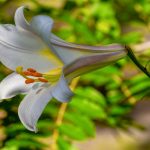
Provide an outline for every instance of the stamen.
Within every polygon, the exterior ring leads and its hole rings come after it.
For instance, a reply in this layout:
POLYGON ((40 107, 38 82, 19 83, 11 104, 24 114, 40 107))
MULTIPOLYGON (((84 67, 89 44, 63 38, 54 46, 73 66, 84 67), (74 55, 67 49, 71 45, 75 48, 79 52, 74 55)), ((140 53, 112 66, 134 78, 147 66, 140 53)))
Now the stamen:
POLYGON ((27 76, 40 77, 42 77, 42 74, 37 72, 35 72, 23 71, 23 74, 27 76))
POLYGON ((32 68, 28 68, 27 71, 34 73, 36 72, 36 70, 32 68))
POLYGON ((38 78, 39 81, 47 83, 45 82, 47 82, 49 81, 43 78, 38 78))
POLYGON ((40 73, 36 71, 36 70, 32 68, 28 68, 27 70, 23 71, 23 67, 20 66, 16 68, 16 72, 22 76, 26 79, 25 82, 27 84, 33 83, 36 82, 41 82, 46 83, 48 82, 53 83, 58 81, 60 77, 62 69, 61 68, 57 68, 52 70, 49 72, 45 74, 40 73))
POLYGON ((23 74, 27 76, 32 76, 32 73, 27 71, 23 71, 23 74))
POLYGON ((36 80, 29 78, 31 79, 26 79, 25 82, 27 84, 34 83, 35 81, 36 80))
POLYGON ((37 72, 33 73, 32 72, 32 76, 37 77, 42 77, 42 74, 37 72))

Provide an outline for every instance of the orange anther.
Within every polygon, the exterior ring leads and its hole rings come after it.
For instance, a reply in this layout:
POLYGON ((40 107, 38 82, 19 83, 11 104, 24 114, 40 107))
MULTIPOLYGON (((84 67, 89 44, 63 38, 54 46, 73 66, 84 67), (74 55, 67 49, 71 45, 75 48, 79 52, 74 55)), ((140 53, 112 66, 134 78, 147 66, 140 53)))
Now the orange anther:
POLYGON ((36 72, 36 70, 32 68, 28 68, 27 71, 34 73, 36 72))
POLYGON ((37 72, 33 73, 32 72, 32 76, 37 77, 42 77, 42 74, 37 72))
POLYGON ((35 80, 33 79, 27 79, 26 78, 25 83, 28 84, 35 82, 35 80))
POLYGON ((45 82, 47 82, 49 81, 43 78, 38 78, 39 81, 47 83, 45 82))
POLYGON ((32 73, 28 71, 23 71, 23 74, 27 76, 32 76, 32 73))

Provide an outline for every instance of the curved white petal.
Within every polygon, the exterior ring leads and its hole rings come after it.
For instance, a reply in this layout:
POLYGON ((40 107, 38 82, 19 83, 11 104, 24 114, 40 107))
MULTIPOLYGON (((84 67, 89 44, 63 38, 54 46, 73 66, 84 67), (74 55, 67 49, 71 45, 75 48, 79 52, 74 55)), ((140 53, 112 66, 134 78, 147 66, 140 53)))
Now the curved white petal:
POLYGON ((60 79, 56 85, 52 87, 52 91, 51 89, 52 93, 52 96, 58 100, 58 101, 63 102, 68 102, 71 98, 73 95, 73 93, 69 87, 67 81, 64 76, 63 74, 60 79))
POLYGON ((58 60, 58 58, 51 53, 50 52, 43 42, 35 35, 29 32, 22 32, 16 29, 14 26, 10 25, 1 25, 0 28, 0 61, 9 68, 13 70, 15 70, 17 66, 23 66, 25 69, 31 67, 36 69, 41 72, 46 72, 58 66, 59 64, 54 60, 58 60), (49 53, 47 54, 48 53, 45 54, 46 49, 49 53))
POLYGON ((107 53, 103 53, 87 56, 80 58, 76 60, 68 65, 67 64, 64 68, 64 72, 65 76, 69 82, 75 77, 79 76, 83 74, 106 66, 112 64, 122 58, 125 57, 127 52, 123 50, 122 51, 112 52, 107 53))
POLYGON ((48 16, 40 15, 33 17, 30 23, 32 31, 40 37, 42 37, 40 38, 44 41, 47 46, 49 46, 50 50, 51 51, 55 54, 60 58, 56 51, 51 44, 51 42, 49 40, 51 35, 51 31, 53 26, 53 19, 48 16))
POLYGON ((0 43, 10 46, 20 49, 20 51, 35 51, 40 49, 44 47, 45 46, 43 42, 35 35, 29 32, 23 32, 17 29, 15 26, 7 24, 8 25, 0 25, 0 43))
POLYGON ((48 16, 43 15, 40 15, 33 17, 30 23, 30 25, 34 32, 38 35, 43 38, 48 37, 50 37, 51 30, 53 26, 53 22, 52 18, 51 18, 48 16))
POLYGON ((25 6, 21 6, 23 7, 20 7, 16 10, 14 19, 15 21, 16 27, 19 29, 30 30, 30 26, 28 22, 27 21, 24 16, 24 12, 25 6))
POLYGON ((25 80, 22 76, 18 75, 20 74, 12 73, 3 80, 1 81, 0 86, 0 100, 5 99, 11 98, 17 95, 18 94, 22 93, 24 94, 28 92, 30 92, 28 91, 32 88, 32 84, 30 85, 25 84, 25 80))
POLYGON ((51 99, 52 98, 50 89, 49 85, 48 87, 45 87, 41 86, 41 87, 35 90, 30 91, 30 92, 23 100, 20 105, 18 110, 18 114, 20 119, 23 124, 28 130, 37 132, 36 124, 43 111, 47 104, 51 99))
POLYGON ((82 57, 89 56, 95 54, 103 53, 107 53, 121 51, 125 50, 125 49, 122 45, 118 44, 109 45, 105 46, 94 46, 82 45, 70 43, 63 40, 59 38, 53 34, 51 34, 51 36, 50 41, 53 48, 65 64, 68 64, 82 57))

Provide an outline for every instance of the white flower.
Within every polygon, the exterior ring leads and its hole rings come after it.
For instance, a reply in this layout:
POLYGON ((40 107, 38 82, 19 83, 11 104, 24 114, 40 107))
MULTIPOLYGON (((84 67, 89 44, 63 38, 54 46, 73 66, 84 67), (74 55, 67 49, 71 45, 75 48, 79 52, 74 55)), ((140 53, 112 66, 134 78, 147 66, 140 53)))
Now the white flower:
POLYGON ((66 42, 54 35, 51 31, 53 25, 53 21, 50 17, 41 15, 33 17, 30 23, 26 21, 23 13, 24 7, 17 8, 15 15, 15 22, 16 26, 10 25, 0 25, 0 60, 5 66, 14 71, 14 72, 3 80, 0 84, 0 100, 4 99, 11 98, 20 93, 24 93, 27 94, 21 103, 18 111, 20 120, 27 129, 31 131, 36 131, 36 124, 43 110, 47 104, 53 97, 62 102, 66 102, 70 100, 70 99, 73 94, 70 89, 68 85, 72 79, 82 74, 98 68, 100 68, 110 64, 126 56, 126 52, 124 47, 118 44, 105 46, 91 46, 79 45, 71 43, 66 42))

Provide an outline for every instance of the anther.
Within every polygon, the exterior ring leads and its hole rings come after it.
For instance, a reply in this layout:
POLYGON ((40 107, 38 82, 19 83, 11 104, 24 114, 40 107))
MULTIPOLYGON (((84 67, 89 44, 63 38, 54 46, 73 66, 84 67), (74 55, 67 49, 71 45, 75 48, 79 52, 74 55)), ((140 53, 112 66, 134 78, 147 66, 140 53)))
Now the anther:
POLYGON ((32 68, 28 68, 27 71, 34 73, 36 72, 36 70, 32 68))
POLYGON ((37 77, 42 77, 42 74, 37 72, 33 73, 32 72, 32 76, 37 77))
POLYGON ((40 77, 42 77, 42 74, 37 72, 32 73, 34 72, 24 71, 23 74, 27 76, 40 77))
POLYGON ((49 82, 53 82, 58 78, 57 76, 59 75, 60 69, 52 70, 49 75, 40 73, 39 72, 32 68, 28 68, 27 70, 23 71, 23 67, 20 66, 16 68, 16 72, 23 76, 26 80, 25 81, 26 84, 28 84, 36 82, 41 82, 45 83, 49 82), (34 78, 29 78, 32 76, 34 78))
POLYGON ((39 81, 47 83, 45 82, 47 82, 49 81, 43 78, 38 78, 39 81))
POLYGON ((33 79, 26 79, 25 82, 27 84, 34 83, 36 81, 33 79))
POLYGON ((27 76, 32 76, 32 73, 28 71, 23 71, 23 74, 27 76))

